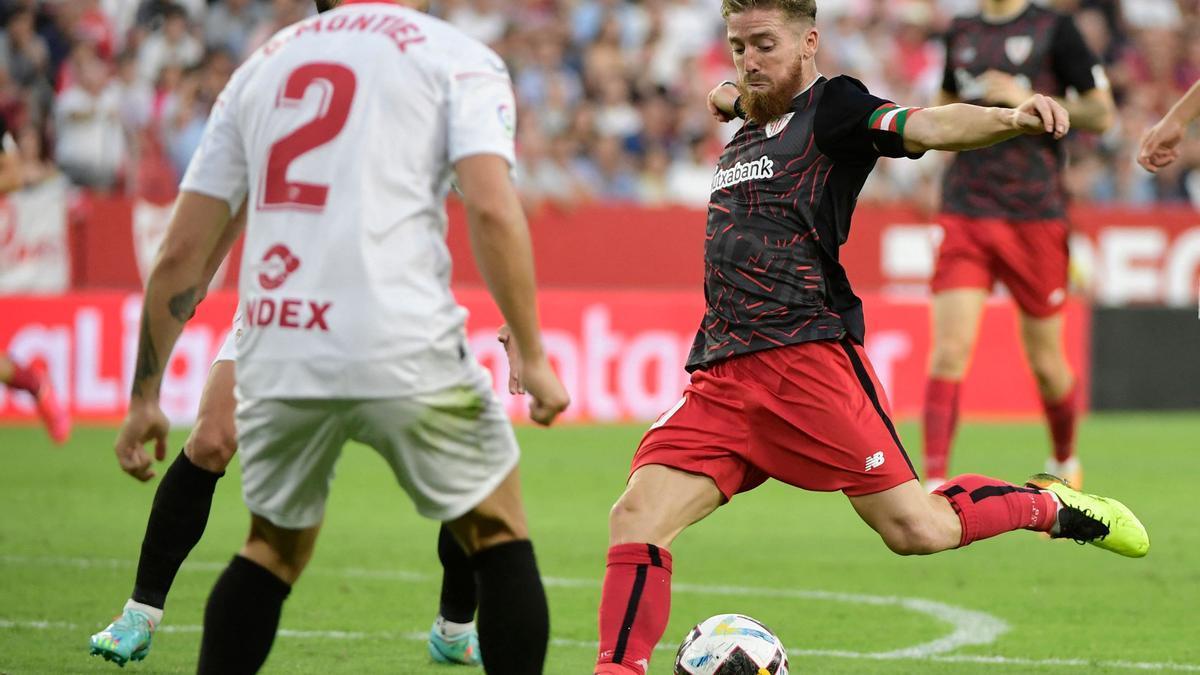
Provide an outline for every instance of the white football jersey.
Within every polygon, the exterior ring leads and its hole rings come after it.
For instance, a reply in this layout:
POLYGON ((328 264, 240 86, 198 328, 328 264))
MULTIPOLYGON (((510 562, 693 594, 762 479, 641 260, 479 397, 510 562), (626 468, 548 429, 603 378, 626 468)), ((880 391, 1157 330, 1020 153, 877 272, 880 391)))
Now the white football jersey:
POLYGON ((482 370, 468 350, 464 328, 466 313, 452 297, 444 204, 455 161, 474 154, 495 154, 514 164, 515 101, 505 64, 494 52, 440 19, 390 3, 348 0, 339 8, 281 30, 235 72, 213 111, 203 139, 180 188, 230 201, 233 211, 244 197, 249 210, 239 288, 244 317, 237 352, 239 393, 248 398, 369 398, 402 396, 458 385, 480 376, 482 370))

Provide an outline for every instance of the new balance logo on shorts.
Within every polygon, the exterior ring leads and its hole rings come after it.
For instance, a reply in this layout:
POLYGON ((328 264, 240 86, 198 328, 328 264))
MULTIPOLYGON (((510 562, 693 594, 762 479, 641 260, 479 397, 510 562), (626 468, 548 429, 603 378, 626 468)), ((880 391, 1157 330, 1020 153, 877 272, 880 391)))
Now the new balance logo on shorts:
POLYGON ((865 471, 870 471, 881 466, 885 463, 885 457, 883 452, 879 451, 867 457, 865 463, 865 471))

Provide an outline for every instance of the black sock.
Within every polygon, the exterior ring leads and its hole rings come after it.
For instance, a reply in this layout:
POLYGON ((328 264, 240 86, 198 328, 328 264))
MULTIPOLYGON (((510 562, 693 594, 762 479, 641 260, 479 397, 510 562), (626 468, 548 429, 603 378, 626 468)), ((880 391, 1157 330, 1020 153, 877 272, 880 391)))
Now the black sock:
POLYGON ((439 613, 444 619, 456 623, 468 623, 473 621, 478 603, 474 570, 468 557, 447 526, 442 524, 438 539, 438 555, 443 568, 443 573, 439 613))
POLYGON ((260 565, 242 556, 235 556, 215 584, 206 605, 198 674, 240 675, 256 673, 263 665, 269 653, 277 631, 283 604, 292 587, 260 565))
POLYGON ((132 600, 158 608, 164 608, 166 598, 178 570, 190 552, 199 541, 205 529, 217 480, 225 473, 216 474, 195 466, 182 451, 163 476, 156 492, 142 545, 132 600))
POLYGON ((537 567, 531 542, 524 540, 506 543, 483 550, 471 557, 479 589, 479 607, 478 630, 484 670, 491 675, 537 675, 542 673, 549 635, 549 620, 547 602, 537 567))

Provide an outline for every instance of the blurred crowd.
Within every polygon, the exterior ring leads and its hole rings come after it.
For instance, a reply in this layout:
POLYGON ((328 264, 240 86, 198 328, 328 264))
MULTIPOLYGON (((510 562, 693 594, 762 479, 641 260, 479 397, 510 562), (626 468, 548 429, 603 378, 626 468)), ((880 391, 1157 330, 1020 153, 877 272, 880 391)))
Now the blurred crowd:
MULTIPOLYGON (((717 0, 442 0, 434 3, 435 12, 493 47, 509 64, 518 98, 519 181, 528 207, 569 209, 582 203, 619 201, 704 205, 716 156, 735 127, 717 124, 706 114, 705 95, 715 83, 734 76, 717 0)), ((237 64, 277 30, 314 12, 311 0, 0 0, 4 32, 0 40, 0 113, 14 133, 30 185, 60 172, 77 186, 161 198, 171 195, 198 143, 214 101, 237 64)), ((1053 0, 1058 9, 1072 13, 1087 42, 1104 61, 1120 109, 1119 122, 1105 135, 1072 134, 1068 188, 1077 199, 1131 204, 1200 201, 1200 143, 1191 144, 1184 161, 1156 178, 1137 170, 1132 159, 1139 136, 1200 74, 1200 0, 1053 0)), ((817 0, 822 43, 818 64, 824 74, 854 74, 876 93, 908 105, 929 105, 941 84, 943 55, 941 35, 953 15, 977 11, 980 0, 817 0)), ((935 205, 943 158, 934 153, 917 162, 884 161, 863 193, 866 200, 915 199, 923 208, 935 205)))

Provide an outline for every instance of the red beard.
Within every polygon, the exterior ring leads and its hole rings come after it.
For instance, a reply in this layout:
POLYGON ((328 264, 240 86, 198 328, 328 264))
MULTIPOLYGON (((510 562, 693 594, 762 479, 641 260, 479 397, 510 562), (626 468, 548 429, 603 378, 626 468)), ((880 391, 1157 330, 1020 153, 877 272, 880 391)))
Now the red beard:
POLYGON ((762 125, 790 111, 794 98, 804 84, 801 63, 797 62, 784 81, 771 86, 765 90, 751 90, 747 88, 745 77, 739 85, 741 96, 741 104, 746 113, 748 121, 762 125))

